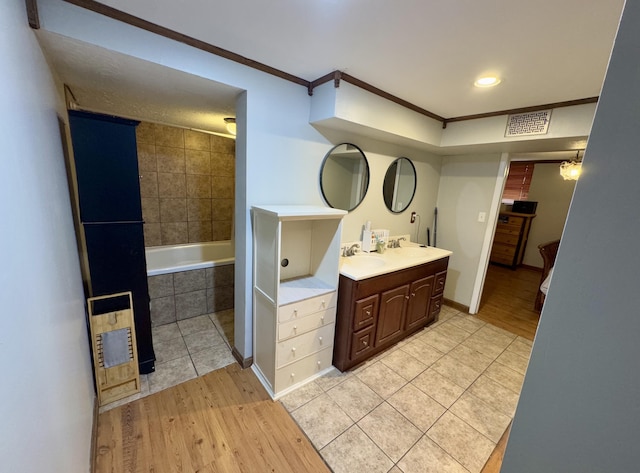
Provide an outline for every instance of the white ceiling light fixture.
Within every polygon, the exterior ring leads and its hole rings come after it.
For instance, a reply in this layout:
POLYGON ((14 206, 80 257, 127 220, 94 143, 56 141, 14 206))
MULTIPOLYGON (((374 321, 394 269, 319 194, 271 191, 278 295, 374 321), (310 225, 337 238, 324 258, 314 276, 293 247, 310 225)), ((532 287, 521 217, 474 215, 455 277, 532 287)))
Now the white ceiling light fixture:
POLYGON ((581 167, 582 163, 580 159, 579 152, 581 151, 577 151, 576 158, 570 161, 564 161, 560 166, 560 173, 564 180, 577 180, 581 173, 581 167))
POLYGON ((484 76, 479 78, 474 82, 474 86, 477 87, 482 88, 486 88, 493 87, 497 85, 501 82, 500 78, 496 76, 484 76))
POLYGON ((224 118, 227 130, 229 133, 235 136, 236 134, 236 119, 234 118, 224 118))

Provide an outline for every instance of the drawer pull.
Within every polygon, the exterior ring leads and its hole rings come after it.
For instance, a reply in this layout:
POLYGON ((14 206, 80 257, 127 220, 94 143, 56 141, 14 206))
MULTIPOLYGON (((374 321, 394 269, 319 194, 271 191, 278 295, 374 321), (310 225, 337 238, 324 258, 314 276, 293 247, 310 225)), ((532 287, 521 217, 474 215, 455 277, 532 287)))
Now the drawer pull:
POLYGON ((362 340, 363 347, 364 345, 365 347, 369 345, 368 344, 367 340, 362 340))
POLYGON ((293 330, 294 332, 297 331, 297 326, 293 326, 293 330))
POLYGON ((415 297, 415 293, 412 293, 411 296, 414 297, 415 297))
POLYGON ((324 299, 323 301, 322 299, 321 303, 321 307, 325 307, 326 304, 324 299))
POLYGON ((408 294, 407 296, 404 297, 408 300, 409 298, 408 294))
POLYGON ((291 351, 293 352, 291 353, 295 353, 296 349, 295 347, 292 347, 291 351))
POLYGON ((323 315, 321 318, 321 322, 324 323, 325 318, 323 315))
POLYGON ((320 343, 322 343, 323 337, 321 336, 318 337, 320 343))
POLYGON ((294 309, 293 313, 294 317, 297 317, 298 313, 298 310, 296 309, 294 309))
POLYGON ((319 367, 321 367, 321 361, 317 361, 318 368, 319 367))
POLYGON ((295 377, 295 373, 291 373, 291 378, 294 378, 295 377))

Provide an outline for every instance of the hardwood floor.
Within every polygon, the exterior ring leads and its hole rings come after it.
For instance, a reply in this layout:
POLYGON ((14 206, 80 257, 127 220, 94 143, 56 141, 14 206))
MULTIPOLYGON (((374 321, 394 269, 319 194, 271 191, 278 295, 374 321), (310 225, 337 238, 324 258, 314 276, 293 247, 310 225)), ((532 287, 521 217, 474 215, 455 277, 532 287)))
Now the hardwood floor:
POLYGON ((95 473, 118 472, 198 472, 202 473, 271 471, 284 472, 326 472, 330 471, 312 445, 281 404, 272 401, 253 373, 235 364, 103 413, 99 415, 95 468, 95 473))
POLYGON ((520 267, 515 270, 500 266, 490 264, 487 273, 479 310, 477 317, 482 320, 533 341, 539 320, 539 313, 534 310, 534 303, 540 281, 541 271, 524 267, 520 267))
MULTIPOLYGON (((534 339, 539 320, 539 313, 533 310, 535 299, 540 281, 540 271, 521 267, 515 270, 495 265, 489 265, 479 311, 476 316, 480 319, 519 335, 530 340, 534 339)), ((499 473, 507 444, 511 426, 509 425, 484 467, 481 473, 499 473)))

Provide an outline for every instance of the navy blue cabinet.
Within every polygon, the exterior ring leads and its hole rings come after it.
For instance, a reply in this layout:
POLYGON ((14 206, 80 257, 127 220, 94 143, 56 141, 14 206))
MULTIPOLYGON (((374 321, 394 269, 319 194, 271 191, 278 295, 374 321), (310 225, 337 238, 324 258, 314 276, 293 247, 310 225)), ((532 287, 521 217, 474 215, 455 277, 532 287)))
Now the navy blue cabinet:
MULTIPOLYGON (((90 297, 126 291, 132 291, 140 373, 151 373, 154 369, 155 356, 152 343, 150 314, 139 182, 135 128, 139 122, 103 115, 69 110, 70 123, 80 211, 80 218, 84 233, 83 247, 88 263, 88 274, 84 275, 90 297)), ((106 306, 97 308, 98 312, 116 310, 121 307, 106 306)))

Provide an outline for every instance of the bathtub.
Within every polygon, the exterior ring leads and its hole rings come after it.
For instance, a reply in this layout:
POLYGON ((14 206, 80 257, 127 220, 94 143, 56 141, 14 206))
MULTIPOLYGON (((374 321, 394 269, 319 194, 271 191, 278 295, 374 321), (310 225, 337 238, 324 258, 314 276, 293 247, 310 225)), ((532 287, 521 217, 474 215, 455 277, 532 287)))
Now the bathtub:
POLYGON ((163 325, 185 319, 213 313, 234 308, 234 246, 232 240, 206 243, 177 245, 169 247, 151 247, 146 249, 147 275, 150 301, 151 321, 153 326, 163 325))
POLYGON ((222 241, 154 247, 150 247, 146 249, 147 276, 152 276, 213 267, 234 264, 234 245, 232 240, 222 241))

